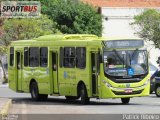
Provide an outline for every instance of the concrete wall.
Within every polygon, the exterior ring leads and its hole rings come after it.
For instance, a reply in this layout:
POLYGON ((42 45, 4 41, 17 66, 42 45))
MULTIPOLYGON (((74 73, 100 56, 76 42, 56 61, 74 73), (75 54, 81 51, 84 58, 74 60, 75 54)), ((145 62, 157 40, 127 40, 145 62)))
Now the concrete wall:
MULTIPOLYGON (((149 8, 118 8, 106 7, 102 7, 101 12, 103 16, 103 31, 102 35, 106 37, 129 37, 133 38, 138 37, 135 33, 136 29, 132 28, 134 27, 130 25, 134 20, 134 16, 139 14, 143 12, 149 8)), ((146 42, 146 47, 150 54, 150 58, 149 58, 152 63, 157 66, 156 61, 158 57, 159 55, 160 57, 160 50, 155 48, 152 42, 146 42)), ((160 10, 160 8, 155 8, 159 10, 160 10)))

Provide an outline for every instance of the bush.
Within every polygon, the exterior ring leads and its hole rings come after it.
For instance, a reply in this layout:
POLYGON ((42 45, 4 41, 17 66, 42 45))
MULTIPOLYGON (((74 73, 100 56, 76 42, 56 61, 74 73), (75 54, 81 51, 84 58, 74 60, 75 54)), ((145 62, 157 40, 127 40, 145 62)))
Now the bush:
POLYGON ((57 23, 57 27, 62 33, 77 34, 97 34, 95 35, 101 36, 102 32, 102 17, 101 15, 97 13, 96 9, 89 5, 79 2, 74 2, 67 0, 66 1, 62 0, 41 0, 42 8, 42 12, 43 14, 47 14, 50 18, 51 19, 57 23))

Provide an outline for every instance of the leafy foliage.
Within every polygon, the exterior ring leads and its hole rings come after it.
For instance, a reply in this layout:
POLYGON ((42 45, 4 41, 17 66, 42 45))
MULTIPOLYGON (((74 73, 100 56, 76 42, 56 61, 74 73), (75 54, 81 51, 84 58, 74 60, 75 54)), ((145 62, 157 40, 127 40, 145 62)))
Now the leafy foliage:
POLYGON ((135 27, 137 31, 136 34, 140 35, 138 36, 140 37, 150 41, 153 41, 155 45, 155 46, 159 48, 160 46, 160 12, 155 10, 156 9, 152 9, 145 11, 141 14, 134 17, 135 22, 133 23, 132 24, 136 26, 137 27, 135 27))
POLYGON ((79 34, 95 34, 101 36, 102 30, 102 19, 101 15, 97 13, 96 9, 93 8, 93 7, 83 3, 79 2, 74 2, 70 0, 41 0, 42 6, 42 10, 43 14, 47 14, 50 18, 51 19, 57 23, 57 28, 63 33, 67 33, 74 34, 78 33, 79 34))
POLYGON ((11 41, 18 40, 29 39, 43 35, 52 34, 52 33, 56 33, 59 31, 53 27, 57 24, 55 23, 53 23, 53 21, 49 19, 48 18, 46 15, 42 15, 41 18, 24 19, 6 19, 2 28, 4 30, 4 34, 1 35, 1 42, 6 46, 8 46, 10 42, 11 41))

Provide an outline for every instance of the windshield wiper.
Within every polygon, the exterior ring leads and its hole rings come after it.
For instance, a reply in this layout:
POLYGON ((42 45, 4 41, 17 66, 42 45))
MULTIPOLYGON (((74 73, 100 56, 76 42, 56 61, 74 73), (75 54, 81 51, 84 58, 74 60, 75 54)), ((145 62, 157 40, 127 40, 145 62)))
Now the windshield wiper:
MULTIPOLYGON (((123 59, 118 53, 116 50, 113 50, 118 57, 121 61, 122 63, 123 61, 123 67, 125 68, 130 68, 131 64, 131 60, 130 63, 127 62, 128 60, 125 60, 124 56, 123 59), (125 64, 125 67, 124 66, 125 64)), ((127 55, 126 54, 126 59, 127 59, 127 55)), ((128 59, 130 60, 132 59, 128 59)), ((127 52, 127 54, 128 54, 128 53, 127 52)))
POLYGON ((103 46, 106 48, 106 43, 105 45, 104 41, 102 41, 103 46))
POLYGON ((124 66, 124 64, 126 64, 125 60, 123 60, 125 59, 121 57, 116 50, 113 50, 118 57, 119 59, 123 64, 123 68, 124 66))

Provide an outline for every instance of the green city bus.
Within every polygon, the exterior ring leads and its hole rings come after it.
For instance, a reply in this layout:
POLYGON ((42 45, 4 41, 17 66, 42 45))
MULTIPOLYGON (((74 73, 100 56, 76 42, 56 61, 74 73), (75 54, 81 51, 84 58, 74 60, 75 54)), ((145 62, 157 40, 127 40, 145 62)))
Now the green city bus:
POLYGON ((121 98, 122 103, 125 104, 129 103, 131 97, 138 97, 145 96, 149 95, 150 86, 150 82, 149 80, 150 76, 148 70, 148 57, 146 49, 144 47, 144 41, 140 39, 114 38, 101 38, 95 35, 81 34, 69 34, 67 35, 47 35, 36 38, 29 40, 23 40, 13 41, 10 46, 8 54, 8 72, 9 88, 17 92, 31 93, 32 99, 36 101, 40 100, 44 100, 48 98, 48 95, 65 96, 67 100, 74 100, 80 98, 81 104, 87 104, 91 98, 103 99, 110 98, 121 98))

